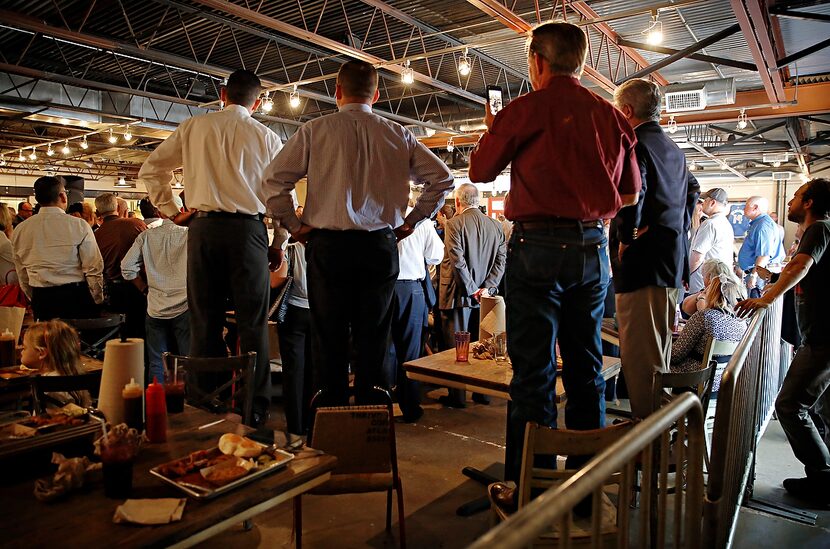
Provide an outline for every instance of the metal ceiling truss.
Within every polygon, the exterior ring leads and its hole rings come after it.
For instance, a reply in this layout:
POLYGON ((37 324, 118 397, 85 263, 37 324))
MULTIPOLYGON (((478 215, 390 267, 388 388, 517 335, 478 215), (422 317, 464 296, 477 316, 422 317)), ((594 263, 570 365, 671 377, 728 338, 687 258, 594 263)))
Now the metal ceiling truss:
POLYGON ((774 43, 765 1, 761 0, 730 0, 732 7, 745 39, 754 60, 769 101, 774 103, 785 101, 786 97, 781 71, 777 67, 779 57, 774 43))

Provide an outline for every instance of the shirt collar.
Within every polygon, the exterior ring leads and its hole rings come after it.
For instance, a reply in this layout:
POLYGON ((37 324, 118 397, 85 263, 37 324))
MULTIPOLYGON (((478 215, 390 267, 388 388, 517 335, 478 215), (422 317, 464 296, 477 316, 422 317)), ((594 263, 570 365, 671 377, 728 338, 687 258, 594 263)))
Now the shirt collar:
POLYGON ((750 221, 750 224, 760 223, 766 216, 768 219, 769 215, 767 213, 763 213, 755 218, 755 219, 750 221))
POLYGON ((41 206, 38 213, 49 213, 54 214, 58 213, 65 214, 65 210, 57 206, 41 206))
POLYGON ((224 111, 228 112, 232 112, 239 115, 243 115, 248 117, 252 116, 251 115, 250 111, 246 108, 240 105, 233 104, 228 106, 224 107, 224 111))
POLYGON ((116 214, 111 214, 106 216, 102 219, 103 224, 104 223, 106 223, 115 219, 119 219, 119 216, 116 214))
POLYGON ((356 112, 360 111, 368 113, 372 113, 372 107, 364 103, 349 103, 343 105, 339 107, 339 112, 356 112))

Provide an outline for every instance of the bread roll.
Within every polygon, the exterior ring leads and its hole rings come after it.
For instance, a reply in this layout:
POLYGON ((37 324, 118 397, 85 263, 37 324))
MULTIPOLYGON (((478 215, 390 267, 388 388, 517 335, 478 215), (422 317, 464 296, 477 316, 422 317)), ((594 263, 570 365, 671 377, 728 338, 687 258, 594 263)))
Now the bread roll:
POLYGON ((219 440, 218 446, 221 452, 226 455, 234 455, 238 446, 243 439, 241 436, 232 433, 228 433, 221 436, 219 440))
POLYGON ((243 438, 238 444, 234 453, 235 456, 246 458, 254 458, 259 456, 262 451, 262 446, 247 438, 243 438))

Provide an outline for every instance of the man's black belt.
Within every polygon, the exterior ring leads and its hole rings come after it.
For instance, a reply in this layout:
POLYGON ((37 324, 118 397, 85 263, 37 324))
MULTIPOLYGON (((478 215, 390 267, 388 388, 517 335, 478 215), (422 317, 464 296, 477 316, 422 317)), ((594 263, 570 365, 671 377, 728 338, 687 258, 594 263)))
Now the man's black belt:
POLYGON ((580 227, 588 229, 599 228, 603 225, 601 220, 595 220, 583 221, 574 219, 562 218, 548 218, 546 219, 523 221, 516 221, 515 226, 521 231, 554 230, 552 229, 573 228, 580 227))
POLYGON ((265 218, 264 214, 247 214, 235 212, 213 211, 199 211, 194 215, 198 218, 225 218, 248 219, 261 221, 265 218))

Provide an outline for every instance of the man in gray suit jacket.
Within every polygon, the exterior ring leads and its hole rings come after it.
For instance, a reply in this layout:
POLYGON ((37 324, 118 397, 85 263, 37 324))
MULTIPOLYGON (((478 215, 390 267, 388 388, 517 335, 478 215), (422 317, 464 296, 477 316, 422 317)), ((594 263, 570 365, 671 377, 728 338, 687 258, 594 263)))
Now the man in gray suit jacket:
MULTIPOLYGON (((467 183, 459 186, 455 191, 456 215, 445 223, 445 250, 440 272, 439 293, 438 297, 445 342, 448 348, 454 348, 454 332, 459 331, 469 331, 471 312, 479 307, 481 295, 494 295, 504 272, 506 255, 504 234, 499 223, 483 214, 478 208, 480 199, 478 190, 474 185, 467 183)), ((449 396, 440 400, 445 404, 452 407, 464 407, 466 396, 464 390, 450 389, 449 396)), ((489 403, 489 399, 483 395, 473 394, 474 402, 489 403)), ((477 334, 471 334, 471 340, 477 340, 477 334)))

